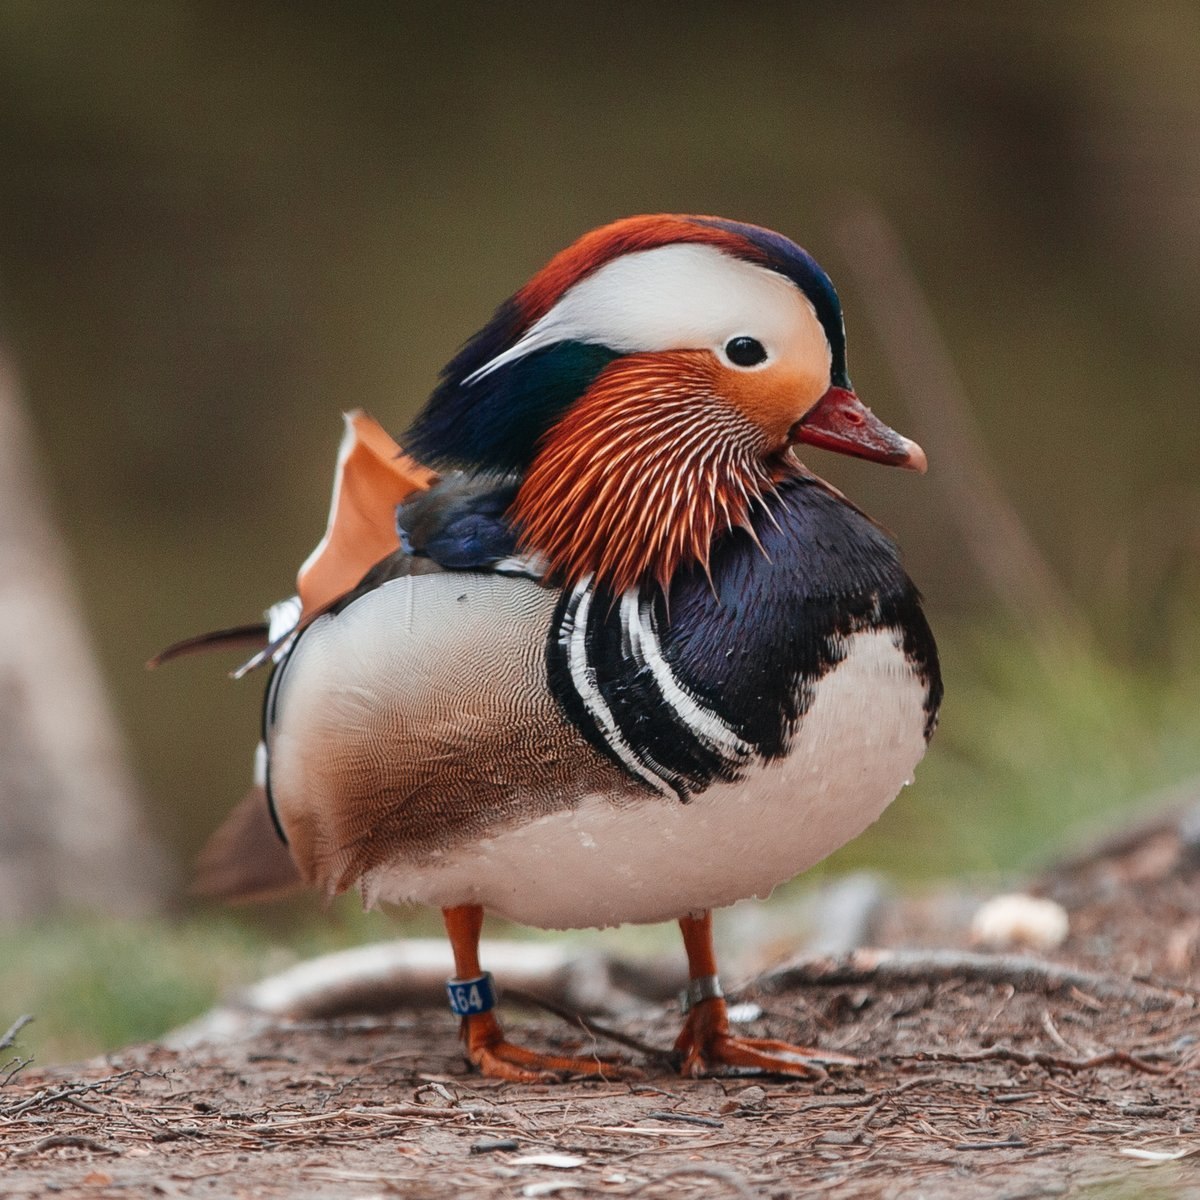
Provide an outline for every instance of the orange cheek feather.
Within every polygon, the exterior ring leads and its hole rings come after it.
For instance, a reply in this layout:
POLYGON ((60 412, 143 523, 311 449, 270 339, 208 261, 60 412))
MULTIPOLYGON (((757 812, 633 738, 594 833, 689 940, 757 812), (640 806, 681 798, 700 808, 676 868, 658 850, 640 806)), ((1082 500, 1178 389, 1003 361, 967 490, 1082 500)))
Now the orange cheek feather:
POLYGON ((789 431, 816 403, 829 387, 828 371, 820 374, 785 364, 772 365, 760 370, 741 370, 725 367, 713 359, 713 390, 763 432, 768 446, 773 449, 787 444, 789 431))
POLYGON ((714 537, 730 528, 747 525, 752 501, 774 485, 786 444, 786 431, 797 417, 794 406, 777 405, 771 423, 783 431, 771 444, 760 425, 743 410, 765 404, 757 392, 744 394, 737 405, 720 391, 728 382, 710 351, 676 351, 626 356, 612 364, 548 434, 518 494, 514 510, 525 548, 545 555, 557 580, 571 585, 590 573, 617 594, 648 578, 666 587, 676 570, 689 563, 706 564, 714 537))

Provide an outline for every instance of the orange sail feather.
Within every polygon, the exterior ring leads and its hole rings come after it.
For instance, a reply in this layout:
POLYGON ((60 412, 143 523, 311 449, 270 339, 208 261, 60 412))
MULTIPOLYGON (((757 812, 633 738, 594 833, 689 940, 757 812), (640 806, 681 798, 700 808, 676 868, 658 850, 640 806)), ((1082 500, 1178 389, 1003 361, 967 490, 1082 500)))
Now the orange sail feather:
POLYGON ((372 566, 401 546, 395 524, 395 507, 412 493, 428 489, 439 476, 409 457, 374 418, 359 409, 345 415, 346 430, 339 451, 328 523, 324 537, 300 568, 296 588, 302 602, 301 625, 353 588, 372 566))

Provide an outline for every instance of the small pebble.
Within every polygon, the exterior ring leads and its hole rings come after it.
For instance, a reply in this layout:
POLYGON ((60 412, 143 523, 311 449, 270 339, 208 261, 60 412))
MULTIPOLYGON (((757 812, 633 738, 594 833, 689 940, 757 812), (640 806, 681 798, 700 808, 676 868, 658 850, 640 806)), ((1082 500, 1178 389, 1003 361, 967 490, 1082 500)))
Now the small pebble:
POLYGON ((1062 945, 1069 933, 1069 919, 1066 910, 1055 901, 1022 894, 1005 894, 988 899, 976 912, 971 922, 971 938, 974 943, 999 948, 1021 947, 1042 951, 1053 950, 1062 945))

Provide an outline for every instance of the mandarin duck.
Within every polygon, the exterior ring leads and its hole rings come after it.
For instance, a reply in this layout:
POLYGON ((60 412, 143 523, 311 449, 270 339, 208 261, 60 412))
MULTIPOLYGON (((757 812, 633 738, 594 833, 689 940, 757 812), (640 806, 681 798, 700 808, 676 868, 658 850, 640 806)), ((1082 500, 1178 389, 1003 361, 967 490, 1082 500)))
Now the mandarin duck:
MULTIPOLYGON (((331 895, 358 886, 368 904, 413 902, 442 908, 457 973, 447 986, 471 1063, 485 1074, 522 1082, 565 1073, 611 1073, 610 1063, 531 1051, 508 1042, 494 1013, 495 989, 478 956, 484 912, 551 929, 679 920, 691 976, 676 1059, 686 1075, 736 1069, 806 1076, 835 1054, 731 1034, 712 947, 711 910, 770 891, 864 831, 911 778, 934 728, 942 691, 935 643, 892 539, 794 456, 804 444, 923 472, 924 452, 871 414, 851 389, 840 301, 827 275, 800 246, 767 229, 706 216, 631 217, 591 232, 549 261, 452 360, 400 447, 364 413, 348 416, 327 534, 299 573, 299 597, 272 610, 267 644, 248 665, 271 661, 256 789, 209 846, 203 863, 214 891, 253 893, 299 878, 331 895), (269 817, 290 859, 251 847, 269 817)), ((187 646, 262 635, 255 626, 188 642, 187 646)))

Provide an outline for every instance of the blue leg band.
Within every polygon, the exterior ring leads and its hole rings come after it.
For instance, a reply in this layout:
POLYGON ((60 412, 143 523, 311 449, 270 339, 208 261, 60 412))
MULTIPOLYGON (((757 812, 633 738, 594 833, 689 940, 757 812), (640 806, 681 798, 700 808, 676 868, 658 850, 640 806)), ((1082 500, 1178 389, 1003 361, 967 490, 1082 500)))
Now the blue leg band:
POLYGON ((493 1009, 497 1003, 497 994, 492 975, 487 971, 476 977, 465 979, 449 979, 446 984, 450 1009, 456 1016, 463 1017, 484 1013, 493 1009))

